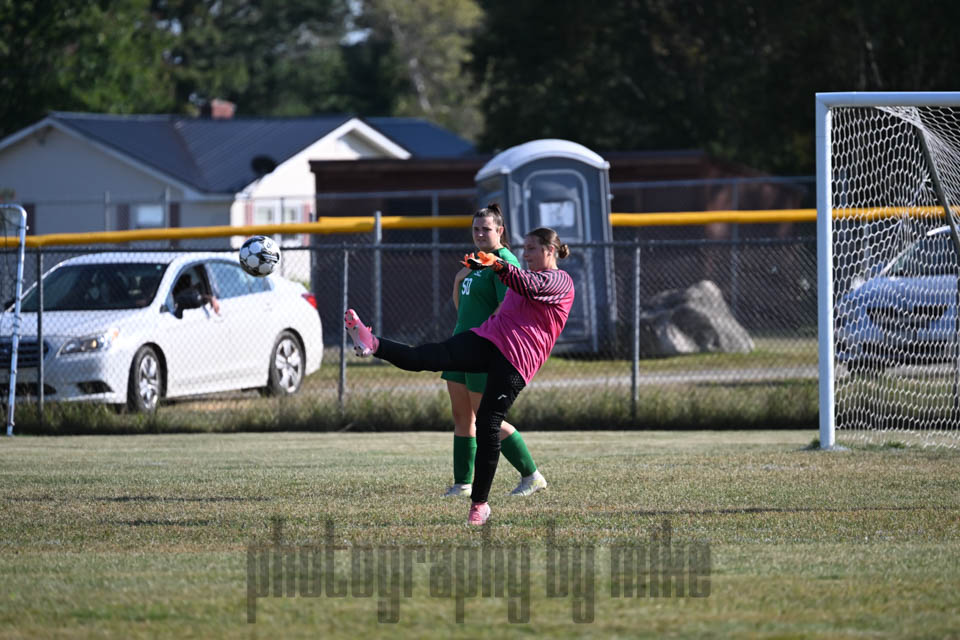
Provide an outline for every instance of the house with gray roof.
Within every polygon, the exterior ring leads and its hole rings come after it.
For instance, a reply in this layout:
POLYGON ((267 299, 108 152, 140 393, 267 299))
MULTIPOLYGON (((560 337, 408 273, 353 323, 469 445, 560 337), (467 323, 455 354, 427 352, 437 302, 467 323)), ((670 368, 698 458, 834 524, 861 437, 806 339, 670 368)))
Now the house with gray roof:
MULTIPOLYGON (((456 157, 473 154, 471 143, 423 119, 336 115, 284 118, 199 118, 176 115, 123 115, 53 112, 40 121, 0 140, 0 189, 8 199, 23 204, 28 212, 29 234, 40 234, 148 228, 260 224, 310 221, 315 214, 315 181, 309 161, 375 159, 399 160, 456 157)), ((300 237, 285 240, 300 243, 300 237)))

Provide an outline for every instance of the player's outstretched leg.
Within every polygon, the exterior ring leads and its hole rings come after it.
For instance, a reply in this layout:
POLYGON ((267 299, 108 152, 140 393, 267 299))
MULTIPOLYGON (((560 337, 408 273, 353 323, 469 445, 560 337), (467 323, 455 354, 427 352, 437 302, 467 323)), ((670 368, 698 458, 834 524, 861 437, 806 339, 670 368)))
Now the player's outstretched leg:
POLYGON ((376 351, 379 345, 378 340, 372 333, 369 328, 362 323, 357 314, 353 309, 348 309, 345 314, 344 322, 347 330, 355 346, 355 351, 358 356, 363 357, 371 355, 376 351))

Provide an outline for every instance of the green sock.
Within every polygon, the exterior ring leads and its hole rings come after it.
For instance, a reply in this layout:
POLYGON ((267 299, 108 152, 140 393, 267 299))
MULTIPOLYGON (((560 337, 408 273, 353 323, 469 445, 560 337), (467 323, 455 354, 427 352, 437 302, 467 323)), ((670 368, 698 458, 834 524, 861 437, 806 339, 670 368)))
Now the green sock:
POLYGON ((468 484, 472 483, 474 472, 474 463, 477 446, 475 437, 461 436, 454 435, 453 454, 454 482, 458 484, 468 484))
POLYGON ((501 451, 504 456, 520 473, 523 478, 534 473, 537 469, 536 465, 519 431, 515 431, 513 434, 501 441, 501 451))

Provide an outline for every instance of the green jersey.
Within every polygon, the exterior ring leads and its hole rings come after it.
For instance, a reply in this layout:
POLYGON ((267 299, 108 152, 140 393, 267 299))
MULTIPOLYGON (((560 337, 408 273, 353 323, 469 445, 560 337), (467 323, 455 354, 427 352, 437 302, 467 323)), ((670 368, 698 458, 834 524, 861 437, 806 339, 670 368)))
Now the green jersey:
MULTIPOLYGON (((453 333, 457 334, 479 326, 494 312, 506 294, 507 288, 491 268, 472 271, 461 283, 457 319, 457 323, 453 333)), ((520 268, 520 262, 508 248, 502 248, 491 252, 510 264, 520 268)))

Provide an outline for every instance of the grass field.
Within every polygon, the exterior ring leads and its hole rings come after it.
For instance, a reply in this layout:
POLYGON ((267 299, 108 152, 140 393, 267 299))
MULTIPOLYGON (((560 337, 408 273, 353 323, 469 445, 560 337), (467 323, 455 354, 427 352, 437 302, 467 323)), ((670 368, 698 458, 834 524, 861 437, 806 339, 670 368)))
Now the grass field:
MULTIPOLYGON (((502 460, 492 494, 493 517, 483 532, 464 526, 468 501, 437 498, 449 479, 451 435, 439 433, 339 434, 200 434, 80 437, 19 437, 0 441, 0 637, 369 638, 657 637, 842 638, 959 637, 960 618, 960 451, 886 446, 827 453, 808 449, 812 431, 686 432, 531 432, 525 437, 551 487, 527 500, 503 496, 516 483, 516 472, 502 460), (699 549, 698 598, 613 593, 612 548, 665 550, 668 528, 673 555, 689 561, 699 549), (457 597, 455 585, 446 595, 443 582, 485 549, 502 553, 520 581, 503 598, 457 597), (319 597, 307 597, 308 570, 297 570, 271 582, 276 557, 318 560, 317 545, 335 555, 332 576, 346 580, 346 597, 332 597, 325 584, 319 597), (409 595, 377 579, 393 558, 410 558, 409 595), (508 622, 509 609, 527 600, 528 622, 508 622), (295 597, 272 597, 292 574, 295 597), (378 622, 378 604, 399 615, 398 622, 378 622), (526 573, 513 553, 525 549, 530 555, 526 573), (248 623, 250 594, 255 598, 256 623, 248 623), (582 588, 573 589, 575 558, 582 588), (364 560, 372 560, 372 579, 366 580, 364 560), (549 582, 570 589, 548 593, 549 582), (278 540, 286 551, 273 555, 278 540)), ((694 574, 682 568, 664 579, 675 588, 694 574)), ((666 566, 649 555, 649 569, 666 566)))

